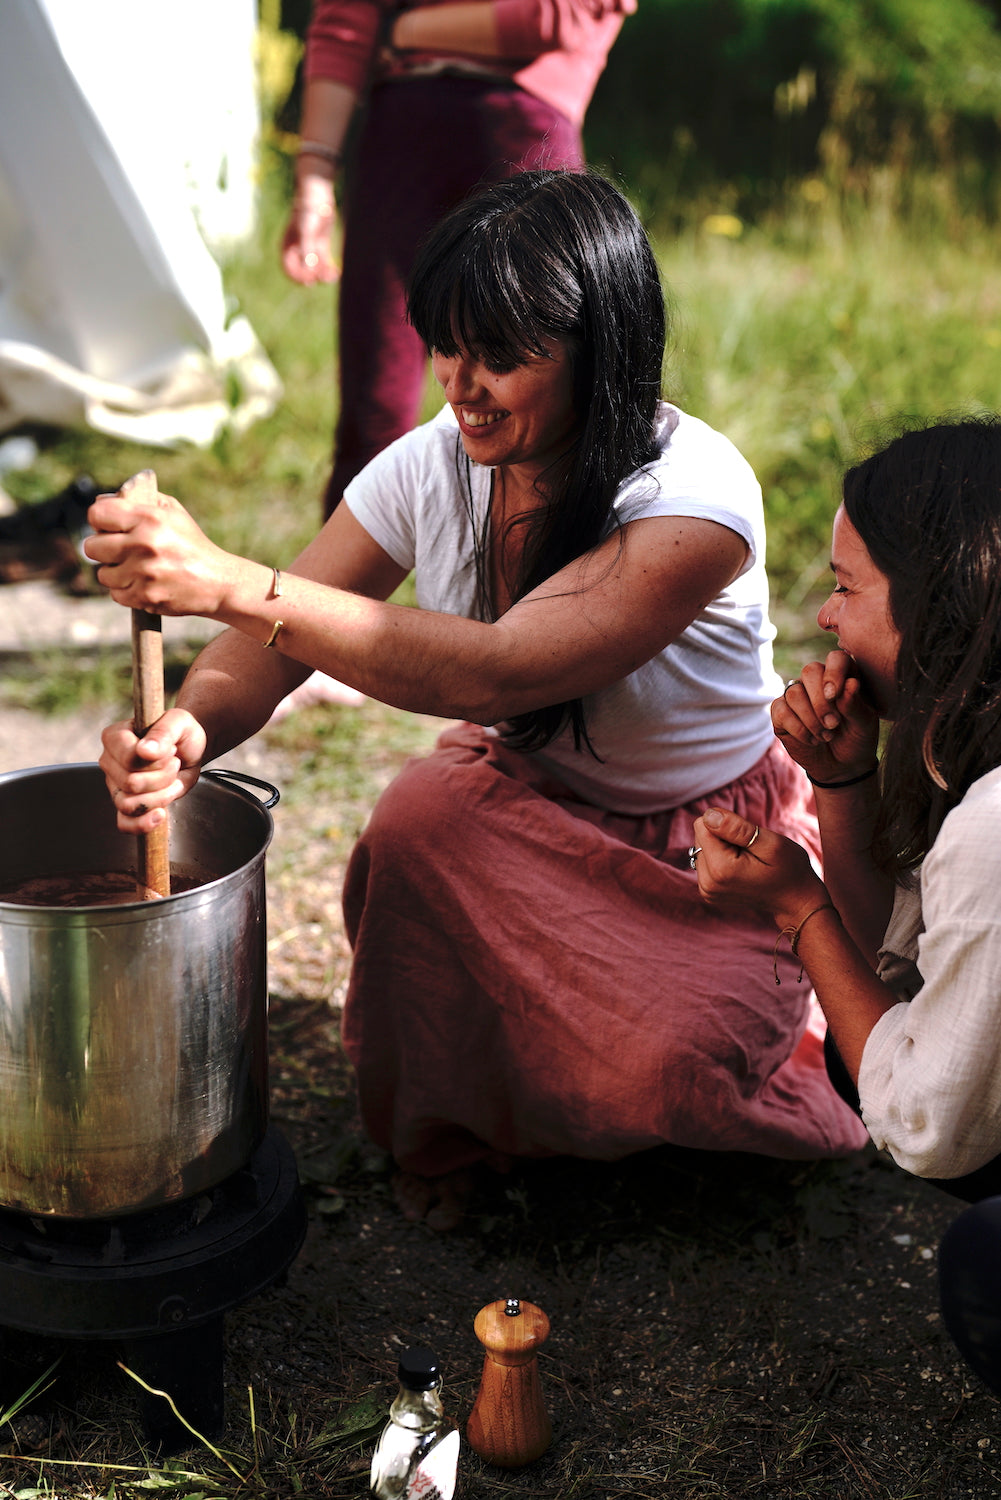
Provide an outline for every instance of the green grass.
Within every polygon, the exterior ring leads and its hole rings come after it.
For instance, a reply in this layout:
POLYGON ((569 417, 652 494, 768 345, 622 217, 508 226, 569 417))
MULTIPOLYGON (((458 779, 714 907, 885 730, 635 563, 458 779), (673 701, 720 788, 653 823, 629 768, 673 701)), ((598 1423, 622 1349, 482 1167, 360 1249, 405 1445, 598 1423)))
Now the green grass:
MULTIPOLYGON (((653 235, 674 305, 674 335, 666 363, 665 388, 671 397, 730 436, 754 466, 763 486, 769 532, 769 566, 782 651, 796 655, 815 632, 810 622, 825 588, 829 531, 843 469, 873 437, 902 421, 1001 406, 1001 286, 996 273, 996 233, 974 220, 931 235, 923 218, 904 225, 875 204, 837 209, 819 182, 808 183, 770 223, 752 228, 700 212, 681 235, 653 235)), ((284 280, 276 258, 283 217, 281 173, 274 169, 265 180, 261 234, 226 269, 227 290, 251 321, 284 381, 285 395, 276 412, 244 434, 225 433, 210 450, 152 450, 87 432, 43 431, 40 456, 32 470, 9 477, 9 489, 24 502, 42 497, 83 471, 109 486, 142 467, 155 467, 161 488, 180 497, 211 536, 228 549, 286 566, 315 531, 328 464, 335 407, 333 290, 299 288, 284 280)), ((426 412, 439 404, 429 380, 426 412)), ((95 678, 93 670, 80 678, 81 694, 95 678)))
POLYGON ((962 241, 923 239, 919 227, 902 225, 871 210, 843 223, 822 206, 812 218, 801 203, 768 229, 754 229, 734 240, 694 226, 684 237, 660 246, 662 262, 679 304, 678 346, 671 383, 689 408, 729 435, 751 462, 763 484, 769 533, 769 569, 776 596, 790 612, 802 611, 826 566, 830 523, 837 501, 841 473, 868 444, 900 423, 1001 405, 1001 290, 995 272, 995 235, 971 222, 962 241))

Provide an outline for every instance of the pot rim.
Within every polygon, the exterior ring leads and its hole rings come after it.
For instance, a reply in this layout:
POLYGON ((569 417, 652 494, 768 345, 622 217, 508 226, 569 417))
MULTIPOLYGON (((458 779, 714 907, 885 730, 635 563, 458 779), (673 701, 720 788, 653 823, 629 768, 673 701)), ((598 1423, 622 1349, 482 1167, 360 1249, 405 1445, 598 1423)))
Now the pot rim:
MULTIPOLYGON (((219 767, 202 770, 199 780, 187 795, 191 795, 205 780, 224 795, 233 795, 259 813, 263 821, 262 839, 256 854, 239 868, 203 881, 191 889, 175 892, 154 902, 139 898, 133 901, 81 903, 68 906, 5 901, 0 894, 0 908, 5 920, 22 918, 26 922, 37 922, 40 915, 57 915, 62 919, 98 912, 126 919, 137 912, 165 911, 179 901, 189 901, 253 870, 264 856, 273 838, 274 822, 270 810, 280 799, 280 791, 270 783, 242 772, 219 767), (248 784, 268 792, 267 800, 263 800, 248 789, 248 784)), ((97 761, 61 763, 17 769, 0 773, 0 790, 10 783, 38 777, 85 772, 103 777, 97 761)))

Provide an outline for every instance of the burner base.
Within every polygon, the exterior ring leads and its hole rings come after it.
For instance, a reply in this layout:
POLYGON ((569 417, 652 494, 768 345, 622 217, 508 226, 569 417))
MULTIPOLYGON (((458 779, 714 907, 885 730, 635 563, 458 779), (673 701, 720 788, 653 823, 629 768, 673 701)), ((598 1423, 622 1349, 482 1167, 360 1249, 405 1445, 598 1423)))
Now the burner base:
POLYGON ((111 1362, 117 1358, 142 1384, 121 1377, 133 1390, 149 1452, 166 1456, 196 1445, 192 1431, 209 1440, 222 1439, 225 1427, 224 1320, 222 1315, 187 1331, 124 1341, 118 1348, 104 1340, 86 1345, 85 1358, 64 1362, 83 1347, 83 1343, 0 1329, 0 1410, 13 1406, 53 1363, 63 1360, 34 1398, 18 1407, 19 1414, 46 1413, 58 1402, 71 1405, 84 1379, 87 1386, 102 1385, 119 1374, 111 1362), (180 1416, 160 1392, 168 1392, 180 1416))
MULTIPOLYGON (((115 1342, 128 1369, 154 1390, 168 1392, 187 1422, 206 1438, 220 1437, 224 1424, 224 1313, 271 1285, 284 1274, 300 1249, 306 1231, 306 1212, 293 1152, 273 1126, 247 1166, 202 1197, 152 1212, 106 1221, 44 1221, 0 1209, 0 1404, 17 1399, 54 1357, 24 1339, 115 1342)), ((146 1437, 160 1452, 173 1452, 195 1441, 162 1396, 140 1393, 146 1437)))
POLYGON ((175 1452, 195 1441, 184 1422, 208 1439, 221 1438, 225 1425, 224 1400, 224 1320, 221 1316, 193 1329, 125 1343, 122 1353, 123 1363, 152 1390, 140 1390, 140 1411, 146 1436, 152 1447, 163 1453, 175 1452), (185 1422, 179 1421, 168 1402, 155 1392, 168 1391, 185 1422))

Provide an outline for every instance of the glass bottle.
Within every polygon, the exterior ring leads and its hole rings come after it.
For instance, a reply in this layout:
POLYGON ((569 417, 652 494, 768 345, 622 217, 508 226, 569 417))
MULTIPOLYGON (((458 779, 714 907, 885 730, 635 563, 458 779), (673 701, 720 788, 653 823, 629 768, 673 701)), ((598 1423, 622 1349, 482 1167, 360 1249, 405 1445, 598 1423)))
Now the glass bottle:
POLYGON ((371 1492, 380 1500, 451 1500, 455 1490, 460 1434, 453 1423, 445 1417, 439 1393, 441 1379, 437 1358, 426 1346, 405 1350, 398 1365, 399 1392, 390 1409, 389 1418, 373 1454, 370 1483, 371 1492))

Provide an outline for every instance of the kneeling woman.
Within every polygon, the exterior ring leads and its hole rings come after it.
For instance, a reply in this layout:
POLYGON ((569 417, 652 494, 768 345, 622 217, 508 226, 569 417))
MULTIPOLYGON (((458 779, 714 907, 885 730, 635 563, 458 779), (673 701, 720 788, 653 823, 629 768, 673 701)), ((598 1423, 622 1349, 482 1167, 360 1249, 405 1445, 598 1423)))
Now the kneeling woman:
POLYGON ((213 617, 233 627, 200 655, 172 709, 140 745, 125 724, 106 731, 103 765, 123 829, 143 830, 196 779, 200 766, 262 726, 277 703, 315 667, 391 705, 464 721, 445 732, 434 755, 407 768, 379 801, 348 870, 344 909, 355 956, 343 1027, 368 1130, 401 1164, 408 1211, 449 1219, 452 1176, 487 1156, 566 1154, 609 1159, 663 1142, 801 1158, 846 1153, 865 1139, 859 1123, 829 1086, 804 991, 771 981, 769 923, 755 914, 722 918, 702 906, 687 855, 695 816, 712 802, 810 843, 816 833, 807 780, 772 741, 767 705, 774 694, 760 490, 746 462, 720 434, 658 398, 666 321, 656 262, 633 209, 609 183, 591 173, 526 172, 459 206, 429 238, 411 279, 410 317, 427 344, 447 403, 439 417, 393 444, 364 470, 274 595, 272 569, 215 550, 175 501, 143 502, 128 492, 95 503, 88 551, 121 604, 213 617), (419 610, 383 602, 413 568, 419 610))
POLYGON ((736 900, 772 914, 783 947, 788 936, 813 984, 829 1023, 831 1075, 860 1112, 872 1138, 904 1168, 975 1204, 947 1231, 939 1258, 945 1323, 974 1368, 1001 1395, 1001 1027, 998 1023, 1001 930, 1001 422, 973 420, 905 434, 848 473, 833 533, 834 591, 817 616, 821 627, 836 632, 839 646, 822 662, 809 663, 772 708, 775 733, 816 786, 826 885, 817 878, 803 849, 764 829, 748 850, 752 826, 731 811, 712 809, 696 824, 699 881, 709 902, 723 910, 736 900), (881 761, 876 765, 879 718, 892 722, 881 761))

